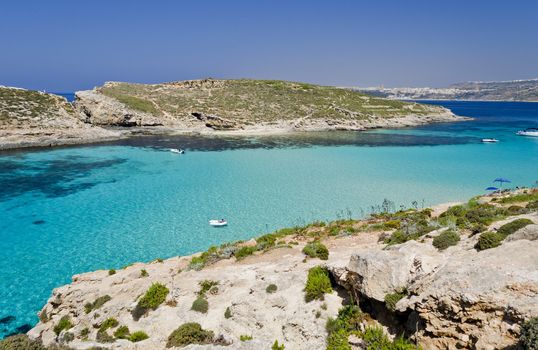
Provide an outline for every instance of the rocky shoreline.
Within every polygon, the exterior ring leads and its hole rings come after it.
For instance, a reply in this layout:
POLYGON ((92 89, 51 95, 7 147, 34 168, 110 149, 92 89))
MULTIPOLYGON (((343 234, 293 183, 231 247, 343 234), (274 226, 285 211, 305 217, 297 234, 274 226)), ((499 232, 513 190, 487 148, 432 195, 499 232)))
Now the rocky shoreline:
POLYGON ((347 130, 360 131, 376 128, 395 128, 410 127, 432 123, 461 121, 471 119, 454 115, 451 111, 443 107, 391 101, 370 97, 346 90, 295 83, 279 82, 201 80, 152 85, 110 83, 90 91, 79 91, 73 104, 69 104, 64 98, 54 95, 14 88, 0 87, 0 150, 34 147, 47 147, 100 142, 120 139, 142 134, 154 135, 177 134, 224 135, 247 136, 309 131, 347 130), (265 94, 257 99, 255 107, 232 107, 249 97, 244 93, 257 88, 265 94), (281 96, 285 90, 285 100, 271 101, 272 95, 281 96), (180 108, 166 99, 188 104, 180 108), (295 97, 297 90, 305 88, 303 97, 295 97), (216 94, 223 94, 222 100, 210 97, 216 94), (282 84, 277 90, 271 84, 282 84), (345 102, 340 107, 336 103, 341 100, 345 102), (316 91, 316 95, 310 96, 309 91, 316 91), (319 96, 328 99, 321 103, 319 96), (217 101, 222 105, 210 106, 217 101))
POLYGON ((61 345, 76 349, 104 348, 117 349, 162 349, 173 347, 192 349, 268 349, 276 343, 288 349, 372 349, 372 334, 389 349, 414 349, 417 343, 424 349, 517 349, 524 323, 538 315, 538 189, 503 193, 471 199, 467 204, 438 206, 432 209, 391 212, 382 209, 363 220, 342 220, 286 229, 248 241, 222 245, 196 255, 134 264, 119 270, 103 270, 73 276, 73 283, 54 290, 51 297, 39 314, 41 322, 28 333, 29 337, 50 345, 61 345), (321 289, 322 277, 324 270, 332 281, 321 289), (410 340, 398 339, 402 335, 410 340))

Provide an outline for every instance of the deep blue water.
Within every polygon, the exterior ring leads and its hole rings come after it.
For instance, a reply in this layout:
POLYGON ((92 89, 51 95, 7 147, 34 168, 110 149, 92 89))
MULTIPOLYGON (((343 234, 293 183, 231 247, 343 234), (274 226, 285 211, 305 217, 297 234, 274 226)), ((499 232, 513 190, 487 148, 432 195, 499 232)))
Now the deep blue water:
POLYGON ((258 138, 202 138, 189 136, 165 137, 144 137, 90 146, 0 153, 0 336, 26 329, 37 322, 36 313, 46 301, 53 288, 69 282, 72 274, 103 268, 119 268, 129 263, 192 253, 226 241, 249 238, 282 227, 310 222, 317 219, 328 220, 350 215, 355 217, 365 215, 385 198, 409 207, 414 200, 423 205, 462 200, 481 193, 497 176, 512 179, 512 186, 532 186, 538 179, 538 139, 515 136, 515 130, 538 126, 538 103, 460 102, 434 102, 448 107, 458 114, 477 118, 468 122, 439 124, 410 129, 301 134, 258 138), (209 228, 208 219, 226 217, 231 225, 222 229, 209 228), (187 148, 187 153, 181 157, 165 150, 171 147, 187 148), (496 144, 480 144, 482 137, 496 137, 502 142, 496 144))

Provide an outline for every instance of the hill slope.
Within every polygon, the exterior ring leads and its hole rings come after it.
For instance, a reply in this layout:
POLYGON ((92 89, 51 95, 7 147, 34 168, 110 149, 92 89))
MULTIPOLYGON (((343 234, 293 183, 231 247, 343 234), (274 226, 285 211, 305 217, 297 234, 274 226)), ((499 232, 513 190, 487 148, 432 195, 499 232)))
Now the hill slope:
POLYGON ((444 108, 370 97, 350 90, 309 84, 280 81, 254 80, 222 80, 207 79, 157 84, 138 84, 110 82, 91 91, 77 92, 75 106, 84 115, 87 122, 97 125, 120 125, 127 126, 160 125, 177 127, 199 131, 210 129, 217 130, 312 130, 345 129, 359 130, 372 127, 416 125, 436 121, 451 121, 456 119, 452 113, 444 108))
POLYGON ((371 95, 393 99, 436 100, 479 100, 502 101, 538 101, 538 79, 530 79, 528 80, 521 80, 494 82, 467 82, 454 84, 446 88, 405 88, 379 88, 375 87, 371 88, 357 88, 356 90, 371 95))

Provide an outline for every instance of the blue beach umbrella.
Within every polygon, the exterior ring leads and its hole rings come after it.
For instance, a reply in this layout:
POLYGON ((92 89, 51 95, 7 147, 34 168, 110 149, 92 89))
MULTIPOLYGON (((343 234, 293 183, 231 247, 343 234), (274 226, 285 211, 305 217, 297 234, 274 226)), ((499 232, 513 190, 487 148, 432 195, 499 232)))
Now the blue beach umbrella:
POLYGON ((492 182, 498 182, 500 183, 500 187, 502 187, 502 184, 505 183, 511 183, 511 181, 509 179, 500 177, 501 178, 497 178, 492 182))
POLYGON ((499 188, 490 186, 491 187, 488 187, 484 190, 490 191, 494 191, 499 190, 499 188))

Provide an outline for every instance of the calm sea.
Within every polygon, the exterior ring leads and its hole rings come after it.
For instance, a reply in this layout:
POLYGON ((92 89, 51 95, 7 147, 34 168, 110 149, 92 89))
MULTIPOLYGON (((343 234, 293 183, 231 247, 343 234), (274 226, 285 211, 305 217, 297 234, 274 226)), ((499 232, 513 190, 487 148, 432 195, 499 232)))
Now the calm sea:
POLYGON ((245 239, 282 227, 350 216, 363 216, 387 197, 398 205, 411 206, 413 201, 420 206, 465 199, 481 193, 498 177, 510 178, 512 186, 533 186, 538 179, 538 139, 515 136, 518 129, 538 126, 538 103, 464 102, 430 102, 450 107, 456 114, 477 118, 472 121, 396 130, 379 130, 361 133, 345 132, 303 134, 258 138, 146 137, 99 145, 63 148, 50 150, 0 153, 0 330, 0 337, 10 333, 25 331, 37 322, 36 314, 50 295, 53 288, 69 282, 71 275, 97 269, 120 268, 129 263, 192 253, 226 241, 245 239), (225 217, 229 222, 229 227, 217 229, 208 226, 208 219, 225 217), (481 144, 480 138, 494 137, 502 141, 497 144, 481 144), (177 155, 166 150, 172 147, 186 148, 186 155, 177 155))

